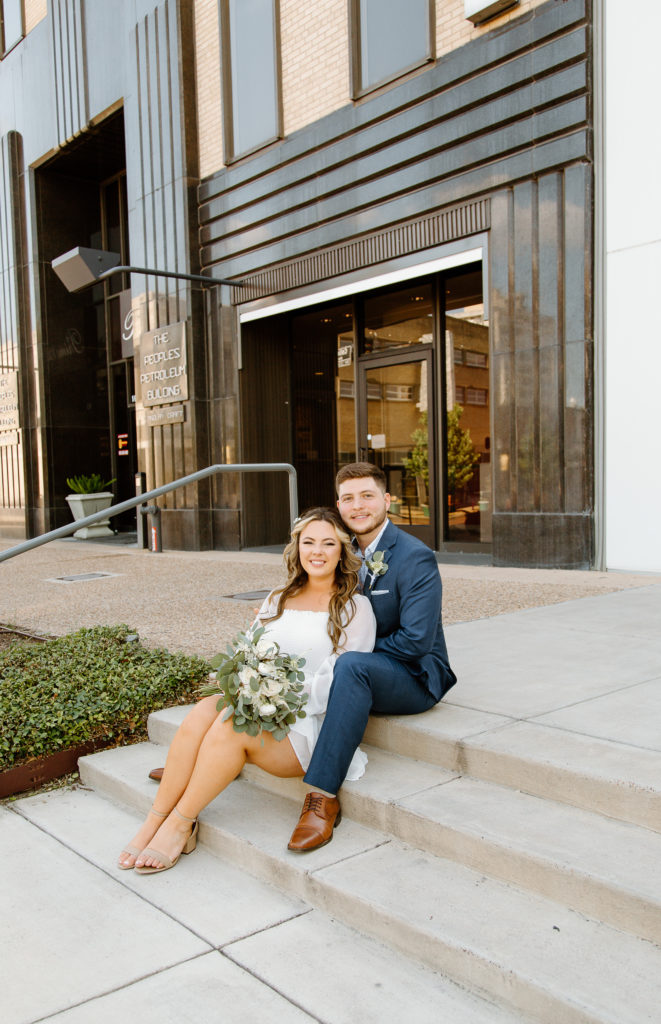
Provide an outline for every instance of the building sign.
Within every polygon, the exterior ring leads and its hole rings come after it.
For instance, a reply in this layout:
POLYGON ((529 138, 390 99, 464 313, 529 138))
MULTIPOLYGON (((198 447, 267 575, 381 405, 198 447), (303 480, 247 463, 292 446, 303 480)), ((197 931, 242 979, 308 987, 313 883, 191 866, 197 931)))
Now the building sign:
POLYGON ((117 435, 117 456, 129 456, 128 441, 128 433, 121 433, 117 435))
POLYGON ((185 420, 185 411, 183 406, 173 406, 166 409, 160 409, 146 412, 146 421, 148 426, 157 426, 170 423, 183 423, 185 420))
POLYGON ((142 404, 147 407, 179 402, 188 398, 186 335, 186 325, 184 321, 143 334, 140 347, 139 376, 142 404))
POLYGON ((119 306, 121 326, 121 354, 122 358, 132 358, 134 355, 133 340, 134 330, 134 322, 132 306, 132 294, 131 289, 126 289, 119 294, 119 306))
POLYGON ((0 372, 0 431, 16 431, 20 428, 18 401, 18 375, 16 371, 0 372))

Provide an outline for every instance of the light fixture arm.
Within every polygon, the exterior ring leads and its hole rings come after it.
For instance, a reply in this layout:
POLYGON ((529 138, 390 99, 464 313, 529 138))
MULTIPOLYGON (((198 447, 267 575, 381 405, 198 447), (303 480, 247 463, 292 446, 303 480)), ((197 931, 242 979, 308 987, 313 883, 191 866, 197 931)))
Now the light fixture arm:
POLYGON ((239 287, 246 285, 244 281, 231 280, 201 275, 196 275, 177 272, 171 272, 127 265, 120 265, 111 268, 99 274, 94 283, 102 281, 119 273, 135 273, 153 276, 187 280, 213 286, 224 285, 239 287))
POLYGON ((77 292, 119 273, 138 274, 149 276, 188 280, 208 286, 226 285, 232 287, 243 287, 246 282, 196 274, 190 274, 129 265, 120 265, 121 258, 119 253, 79 246, 52 260, 50 265, 69 292, 77 292))

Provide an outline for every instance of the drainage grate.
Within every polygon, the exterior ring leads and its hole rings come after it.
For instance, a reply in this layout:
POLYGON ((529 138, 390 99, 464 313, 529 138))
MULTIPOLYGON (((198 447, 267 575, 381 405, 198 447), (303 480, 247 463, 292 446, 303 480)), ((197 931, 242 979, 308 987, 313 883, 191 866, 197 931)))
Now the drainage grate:
POLYGON ((254 591, 225 595, 224 598, 242 601, 249 601, 251 602, 264 600, 269 594, 271 590, 256 590, 254 591))
POLYGON ((80 582, 102 578, 116 577, 121 574, 105 572, 89 572, 91 573, 86 573, 67 575, 47 580, 47 582, 56 582, 71 583, 80 582))

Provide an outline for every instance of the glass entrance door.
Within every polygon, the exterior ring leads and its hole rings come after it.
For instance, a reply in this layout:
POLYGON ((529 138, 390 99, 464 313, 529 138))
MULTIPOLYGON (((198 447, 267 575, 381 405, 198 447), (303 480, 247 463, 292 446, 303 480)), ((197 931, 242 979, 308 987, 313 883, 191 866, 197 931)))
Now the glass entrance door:
POLYGON ((376 464, 385 472, 391 497, 390 517, 394 523, 412 533, 431 546, 435 547, 434 475, 432 387, 432 353, 426 352, 414 356, 408 353, 361 362, 359 374, 359 427, 361 458, 376 464))

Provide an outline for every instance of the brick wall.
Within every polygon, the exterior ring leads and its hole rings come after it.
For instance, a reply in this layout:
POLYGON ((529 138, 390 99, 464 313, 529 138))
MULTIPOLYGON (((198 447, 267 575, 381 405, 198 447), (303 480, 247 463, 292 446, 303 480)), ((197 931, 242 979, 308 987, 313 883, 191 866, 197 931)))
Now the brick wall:
POLYGON ((25 20, 25 32, 27 34, 42 20, 47 16, 47 0, 25 0, 24 4, 25 20))
POLYGON ((282 84, 284 123, 284 130, 287 135, 350 102, 349 42, 347 0, 315 0, 314 4, 305 0, 280 0, 281 20, 282 84))
POLYGON ((218 0, 195 0, 194 13, 195 30, 197 111, 199 140, 199 173, 202 178, 212 174, 223 166, 222 114, 221 101, 221 62, 218 0))
MULTIPOLYGON (((286 136, 350 102, 350 62, 347 0, 280 0, 283 116, 286 136)), ((223 163, 218 0, 195 0, 196 62, 198 120, 200 144, 200 177, 206 177, 220 169, 223 163)), ((547 0, 524 0, 514 9, 477 28, 464 18, 464 0, 436 0, 436 53, 438 58, 474 39, 526 13, 547 0)), ((45 0, 27 0, 35 6, 45 4, 45 0)))

